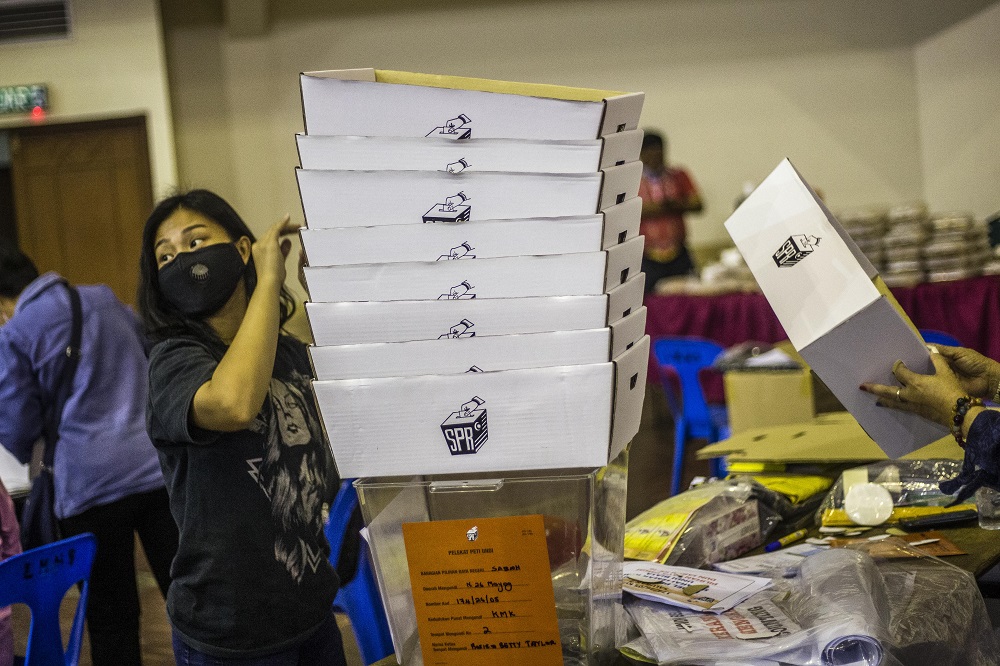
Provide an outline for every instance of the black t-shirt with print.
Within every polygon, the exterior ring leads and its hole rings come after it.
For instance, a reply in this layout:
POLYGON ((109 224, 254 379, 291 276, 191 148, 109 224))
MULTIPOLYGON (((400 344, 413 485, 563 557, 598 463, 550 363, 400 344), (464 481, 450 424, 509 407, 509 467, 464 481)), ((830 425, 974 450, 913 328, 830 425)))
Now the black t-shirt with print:
POLYGON ((209 347, 193 339, 177 338, 161 342, 151 350, 148 429, 158 452, 180 537, 179 549, 172 565, 167 610, 173 626, 190 646, 213 655, 249 657, 271 653, 305 640, 328 615, 339 583, 329 560, 329 548, 323 532, 322 504, 331 503, 337 489, 336 471, 317 416, 309 382, 310 368, 303 344, 283 334, 280 339, 269 392, 253 425, 245 430, 227 433, 202 430, 190 422, 190 410, 196 390, 211 378, 219 360, 209 347))

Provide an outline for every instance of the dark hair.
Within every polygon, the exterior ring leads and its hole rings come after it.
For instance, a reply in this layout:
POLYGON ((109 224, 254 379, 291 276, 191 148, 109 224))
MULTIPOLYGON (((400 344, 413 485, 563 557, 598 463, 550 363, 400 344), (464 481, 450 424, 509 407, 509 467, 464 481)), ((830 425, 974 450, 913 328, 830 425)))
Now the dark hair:
POLYGON ((10 299, 16 299, 27 286, 38 277, 39 273, 34 263, 22 252, 15 246, 3 241, 0 245, 0 296, 10 299))
POLYGON ((656 147, 663 148, 665 144, 665 140, 662 135, 654 131, 647 130, 644 133, 641 149, 642 151, 650 147, 656 147))
MULTIPOLYGON (((187 336, 218 345, 222 341, 205 321, 190 317, 180 312, 165 299, 159 289, 158 270, 154 245, 157 233, 162 223, 176 211, 182 209, 203 215, 223 227, 233 242, 245 236, 253 243, 256 238, 239 215, 222 197, 208 190, 196 189, 170 196, 159 202, 146 221, 143 232, 140 262, 140 278, 137 297, 138 306, 147 334, 156 342, 170 337, 187 336)), ((282 286, 279 299, 280 311, 280 326, 284 326, 295 312, 295 302, 286 288, 282 286)), ((257 282, 256 270, 251 255, 244 276, 244 282, 248 298, 252 295, 257 282)))

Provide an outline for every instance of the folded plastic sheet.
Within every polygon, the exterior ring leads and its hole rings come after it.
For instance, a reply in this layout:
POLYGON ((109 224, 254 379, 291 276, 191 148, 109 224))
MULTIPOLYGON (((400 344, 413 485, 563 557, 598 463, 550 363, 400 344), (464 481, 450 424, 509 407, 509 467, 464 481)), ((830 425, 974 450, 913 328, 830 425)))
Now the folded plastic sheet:
POLYGON ((855 549, 833 549, 808 557, 794 578, 775 578, 775 591, 763 592, 734 608, 729 619, 712 625, 710 617, 626 596, 626 607, 641 636, 633 633, 621 652, 638 662, 694 666, 984 666, 996 664, 999 647, 973 576, 939 559, 926 557, 901 540, 893 539, 897 551, 892 558, 873 560, 864 544, 855 549), (766 638, 763 629, 776 633, 766 638))

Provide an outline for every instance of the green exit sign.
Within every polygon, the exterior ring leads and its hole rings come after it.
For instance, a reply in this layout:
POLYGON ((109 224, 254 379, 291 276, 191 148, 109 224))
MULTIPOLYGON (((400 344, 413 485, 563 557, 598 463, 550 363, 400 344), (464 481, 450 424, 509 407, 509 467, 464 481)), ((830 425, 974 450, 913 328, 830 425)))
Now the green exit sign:
POLYGON ((35 84, 31 85, 0 86, 0 114, 13 114, 30 112, 37 108, 43 111, 48 110, 48 94, 46 85, 35 84))

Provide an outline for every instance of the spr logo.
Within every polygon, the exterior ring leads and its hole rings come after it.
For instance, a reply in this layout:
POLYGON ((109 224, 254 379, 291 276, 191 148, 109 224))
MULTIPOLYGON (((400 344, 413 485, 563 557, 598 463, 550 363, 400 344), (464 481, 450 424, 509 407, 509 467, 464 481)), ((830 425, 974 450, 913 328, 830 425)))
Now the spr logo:
POLYGON ((468 541, 473 542, 477 540, 479 531, 477 526, 473 526, 473 527, 469 529, 466 533, 466 537, 468 541))
POLYGON ((458 411, 452 412, 441 425, 443 435, 451 455, 458 455, 475 454, 486 442, 488 438, 487 419, 487 410, 482 407, 486 401, 476 396, 460 406, 458 411))
POLYGON ((799 235, 791 235, 771 257, 779 268, 784 267, 790 267, 795 265, 815 250, 821 239, 815 236, 801 234, 799 235))

